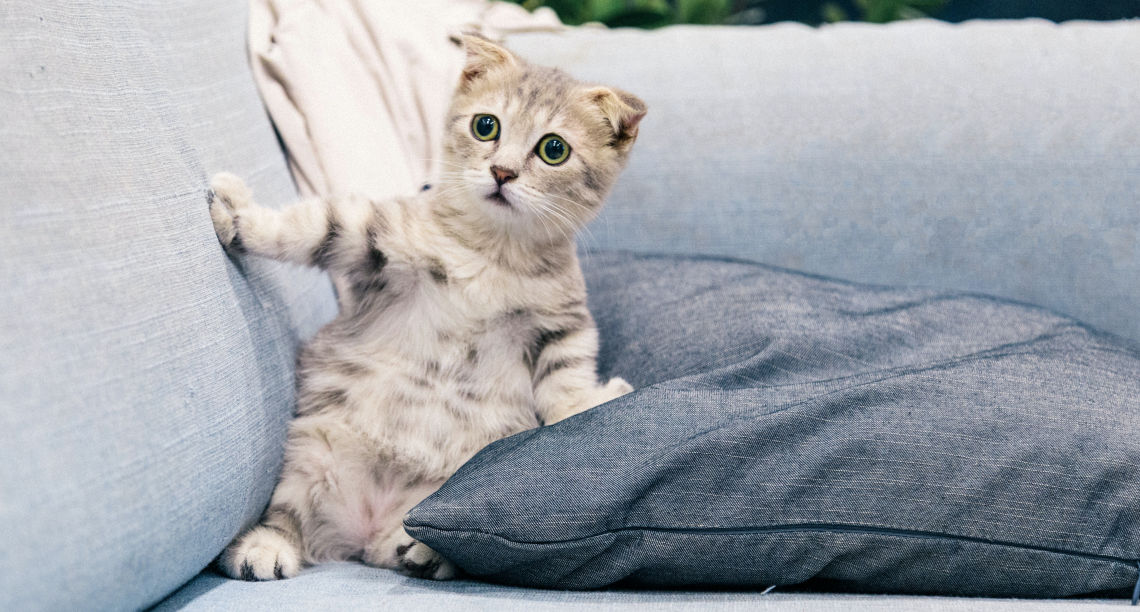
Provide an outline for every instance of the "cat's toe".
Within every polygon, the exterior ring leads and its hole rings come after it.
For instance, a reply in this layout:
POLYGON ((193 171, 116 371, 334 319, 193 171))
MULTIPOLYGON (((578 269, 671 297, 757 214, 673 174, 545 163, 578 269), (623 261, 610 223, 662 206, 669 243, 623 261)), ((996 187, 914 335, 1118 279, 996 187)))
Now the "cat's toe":
POLYGON ((252 193, 241 178, 229 172, 221 172, 212 176, 210 182, 210 188, 213 200, 234 211, 238 210, 247 206, 252 202, 252 193))
POLYGON ((222 569, 231 577, 248 581, 261 581, 291 578, 299 573, 301 566, 300 554, 295 545, 280 534, 272 530, 263 528, 256 528, 231 545, 222 559, 222 569))
POLYGON ((619 377, 613 377, 605 386, 606 391, 611 395, 611 399, 620 397, 633 391, 633 387, 625 380, 619 377))
POLYGON ((225 247, 232 250, 241 251, 242 247, 237 230, 237 214, 239 210, 248 206, 252 201, 252 195, 242 180, 235 175, 228 173, 219 173, 212 178, 211 187, 207 194, 211 218, 215 231, 220 243, 225 247))
POLYGON ((448 580, 454 578, 457 572, 455 566, 441 555, 421 542, 415 541, 409 546, 400 548, 397 569, 402 573, 412 577, 437 580, 448 580))
MULTIPOLYGON (((212 191, 210 194, 210 214, 214 229, 218 239, 224 248, 234 248, 237 235, 235 220, 233 214, 222 205, 218 203, 212 191)), ((240 251, 240 243, 236 246, 240 251)))

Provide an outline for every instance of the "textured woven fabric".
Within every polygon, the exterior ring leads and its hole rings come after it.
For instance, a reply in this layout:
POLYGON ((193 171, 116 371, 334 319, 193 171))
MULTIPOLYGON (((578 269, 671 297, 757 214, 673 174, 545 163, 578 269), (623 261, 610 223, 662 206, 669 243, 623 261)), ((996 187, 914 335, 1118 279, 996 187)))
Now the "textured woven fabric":
POLYGON ((586 244, 592 248, 728 255, 864 282, 919 285, 982 292, 1046 306, 1111 332, 1140 340, 1140 117, 1140 21, 1056 24, 1034 21, 974 22, 957 26, 925 20, 888 25, 845 24, 815 29, 793 24, 748 28, 668 28, 654 32, 578 29, 560 33, 509 36, 510 48, 537 62, 562 66, 576 76, 621 86, 643 98, 650 107, 629 165, 586 244))
POLYGON ((407 516, 406 529, 477 577, 518 585, 590 589, 617 583, 634 586, 798 584, 811 579, 871 592, 1054 597, 1130 588, 1137 582, 1140 534, 1140 354, 1136 346, 1042 310, 973 295, 846 284, 746 263, 667 257, 598 254, 588 265, 591 303, 603 340, 600 369, 628 379, 638 391, 565 421, 491 444, 407 516))
POLYGON ((782 612, 918 612, 1097 612, 1118 601, 1098 600, 1027 600, 812 593, 790 593, 777 589, 767 595, 757 591, 612 590, 586 592, 515 588, 466 580, 439 582, 403 577, 393 571, 370 568, 359 564, 333 563, 306 569, 298 577, 284 581, 255 583, 231 580, 207 571, 158 606, 156 612, 262 611, 273 612, 327 610, 378 610, 496 612, 521 609, 530 612, 561 612, 578 609, 592 612, 651 611, 782 612))
POLYGON ((293 402, 292 371, 296 344, 336 311, 326 277, 261 261, 229 262, 215 239, 206 206, 207 175, 226 168, 243 175, 268 204, 292 199, 293 188, 274 134, 257 97, 244 50, 245 6, 230 0, 175 2, 87 1, 47 3, 30 0, 0 2, 0 186, 4 220, 0 230, 0 432, 0 610, 131 609, 153 603, 199 572, 266 503, 281 461, 284 430, 293 402))

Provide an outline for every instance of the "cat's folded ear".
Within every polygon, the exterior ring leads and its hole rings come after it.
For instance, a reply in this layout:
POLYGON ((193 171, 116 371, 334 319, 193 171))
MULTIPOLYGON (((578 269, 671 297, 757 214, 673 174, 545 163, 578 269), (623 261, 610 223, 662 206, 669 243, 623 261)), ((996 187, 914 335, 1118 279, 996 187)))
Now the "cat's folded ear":
POLYGON ((587 89, 584 94, 587 100, 596 105, 613 130, 614 145, 629 146, 637 136, 639 124, 646 114, 648 109, 644 102, 632 94, 613 87, 598 86, 587 89))
POLYGON ((466 55, 466 59, 460 81, 460 89, 465 91, 470 88, 471 84, 493 69, 500 67, 518 66, 518 60, 510 51, 479 34, 471 33, 465 33, 458 37, 466 55))

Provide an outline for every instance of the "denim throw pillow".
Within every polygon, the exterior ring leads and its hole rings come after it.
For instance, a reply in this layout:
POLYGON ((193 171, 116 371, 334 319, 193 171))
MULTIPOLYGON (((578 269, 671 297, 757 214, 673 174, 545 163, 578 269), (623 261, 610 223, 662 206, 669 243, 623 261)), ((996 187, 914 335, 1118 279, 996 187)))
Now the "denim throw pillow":
POLYGON ((694 585, 788 585, 813 580, 828 587, 881 592, 1050 597, 1128 590, 1137 582, 1140 537, 1140 351, 1133 345, 1044 310, 976 295, 854 285, 743 262, 596 253, 586 263, 592 305, 604 341, 599 363, 603 376, 622 375, 639 390, 627 396, 546 428, 525 432, 488 446, 405 519, 409 533, 443 553, 475 577, 517 585, 579 589, 619 584, 643 587, 694 585))

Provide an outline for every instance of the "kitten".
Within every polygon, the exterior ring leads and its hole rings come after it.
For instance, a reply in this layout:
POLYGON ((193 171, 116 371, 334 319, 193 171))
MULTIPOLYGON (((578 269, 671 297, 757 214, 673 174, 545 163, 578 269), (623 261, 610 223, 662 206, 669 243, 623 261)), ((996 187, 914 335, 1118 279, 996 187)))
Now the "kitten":
POLYGON ((328 269, 341 289, 341 313, 301 349, 298 359, 298 407, 289 431, 283 472, 260 524, 236 539, 219 559, 222 569, 234 578, 265 580, 295 576, 305 564, 351 559, 421 577, 445 579, 455 575, 454 565, 404 532, 401 519, 409 509, 432 493, 478 450, 494 440, 563 419, 633 390, 621 377, 599 385, 596 372, 597 330, 586 305, 586 289, 575 251, 573 233, 596 215, 628 156, 647 108, 638 98, 616 89, 579 83, 558 70, 530 65, 496 44, 477 36, 464 36, 466 61, 445 127, 445 170, 439 184, 412 197, 379 202, 349 197, 304 201, 279 211, 256 205, 242 181, 229 173, 213 176, 210 209, 217 236, 227 249, 328 269))

